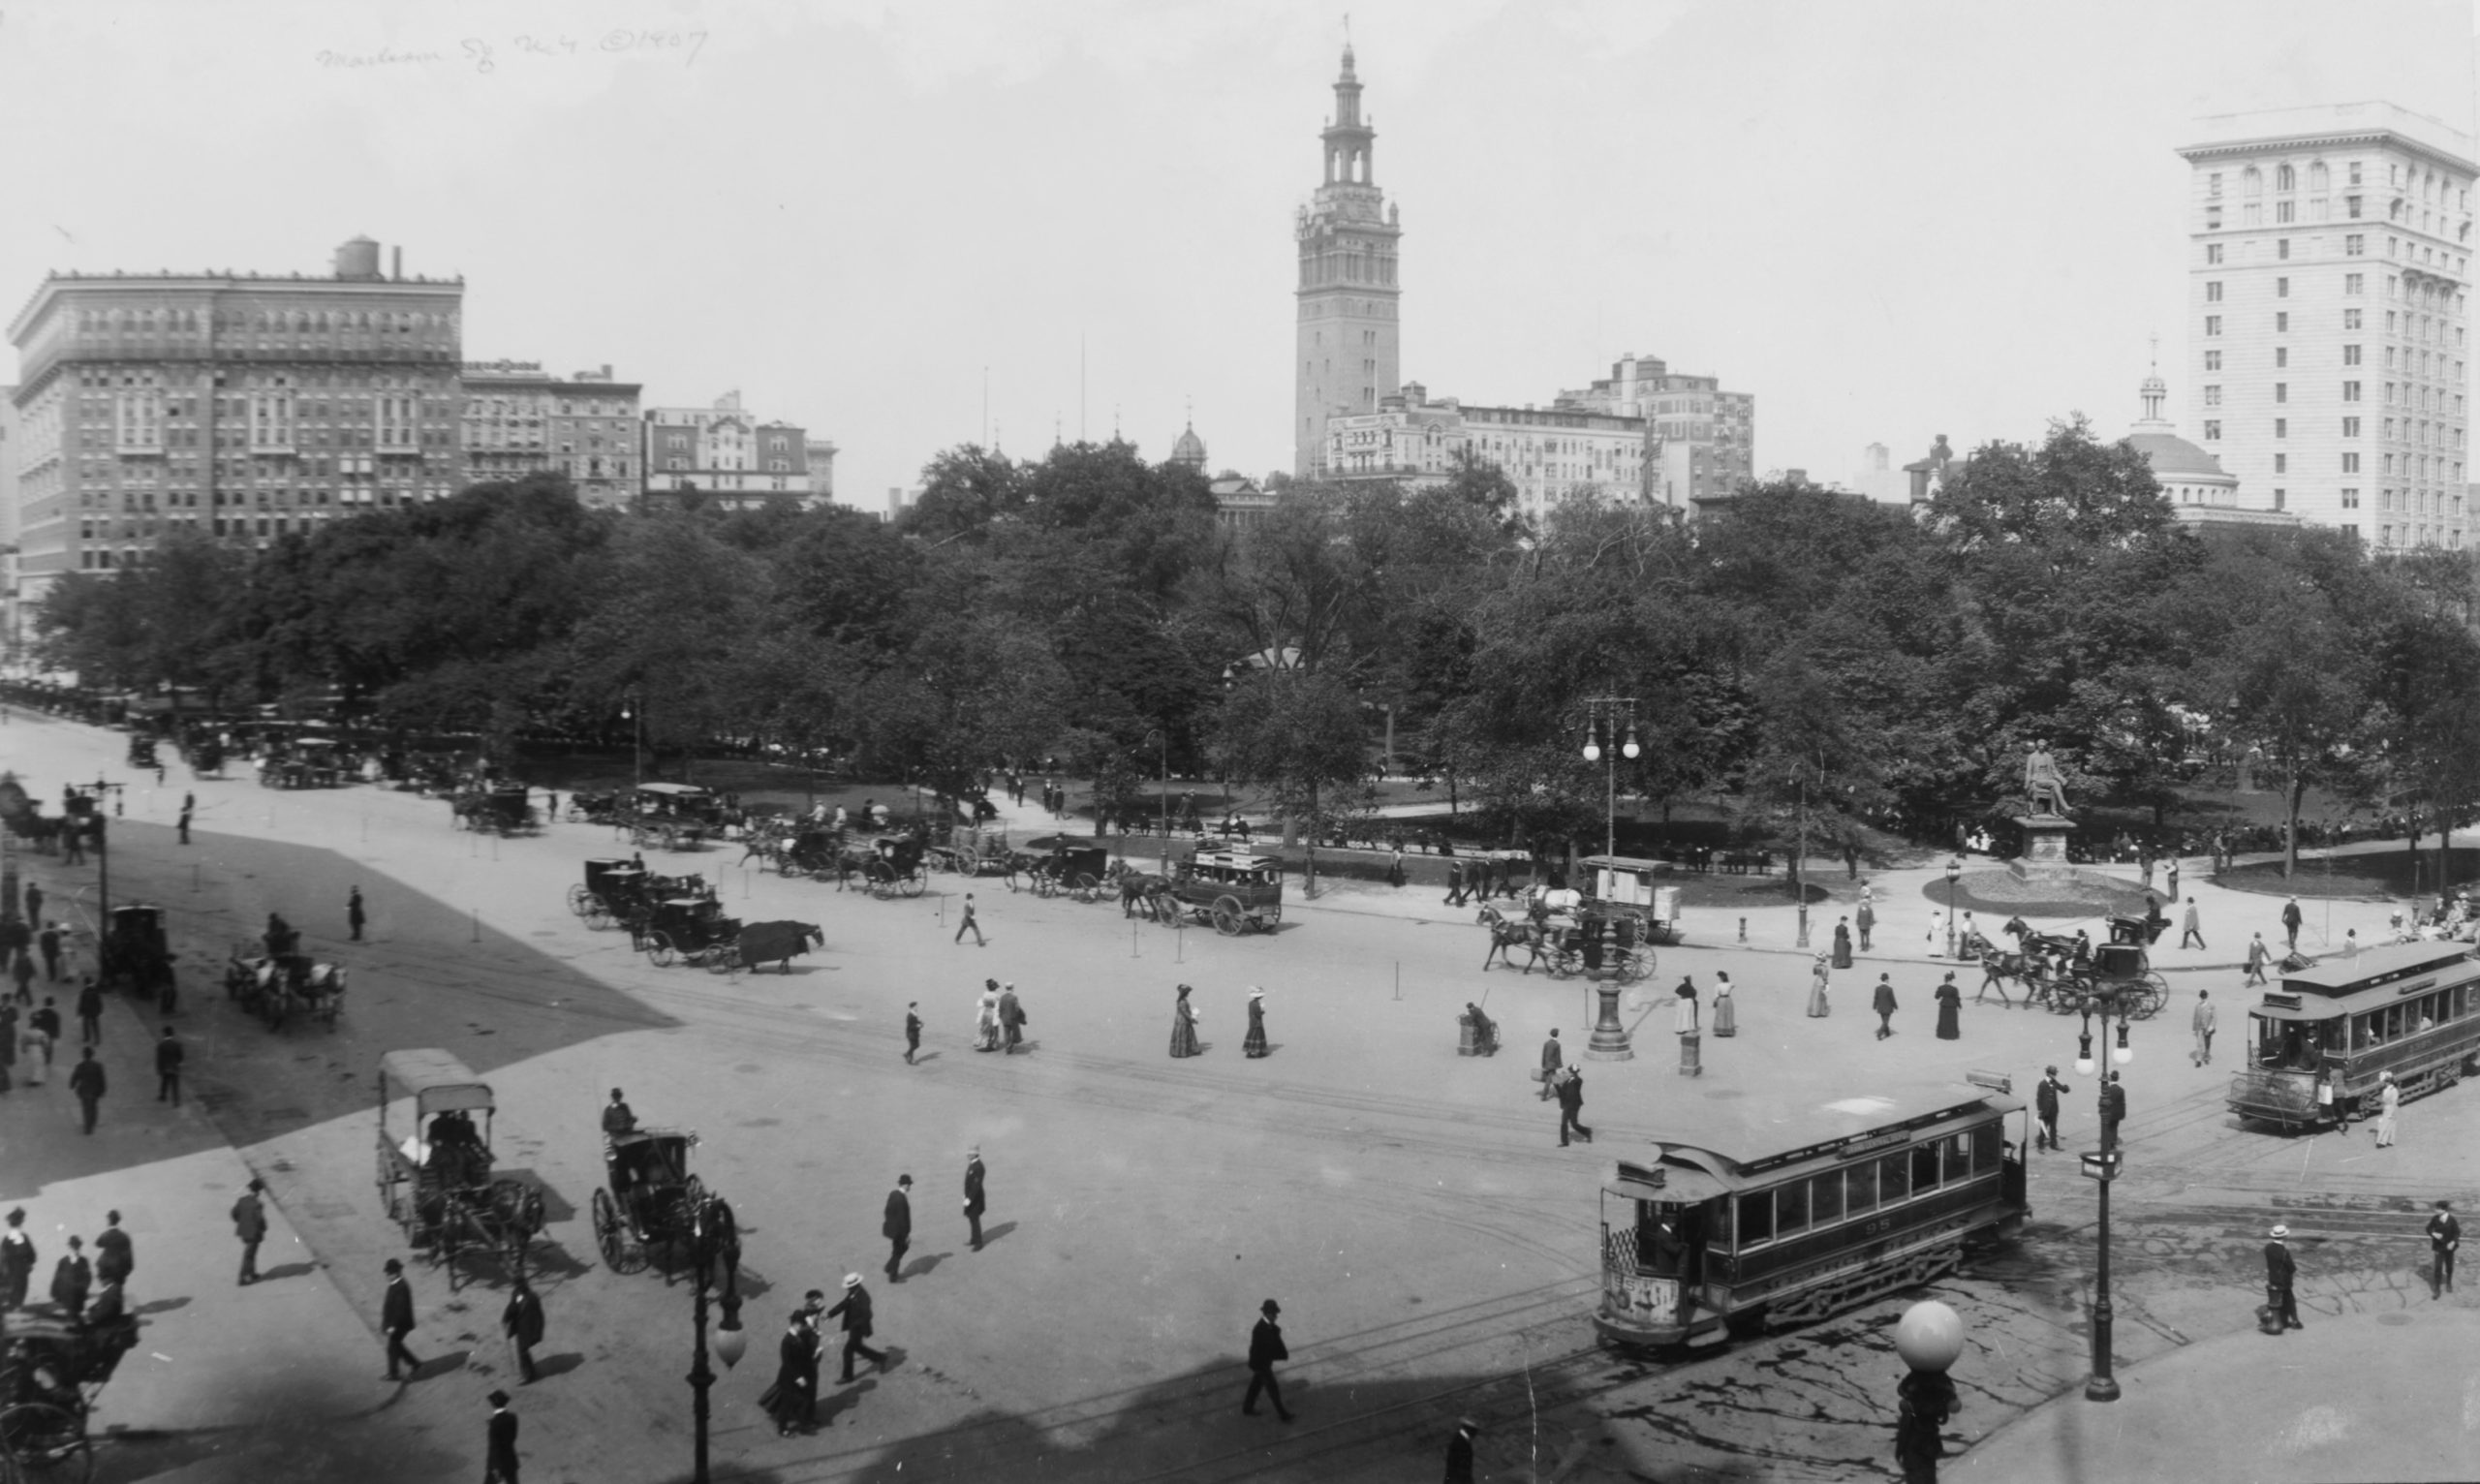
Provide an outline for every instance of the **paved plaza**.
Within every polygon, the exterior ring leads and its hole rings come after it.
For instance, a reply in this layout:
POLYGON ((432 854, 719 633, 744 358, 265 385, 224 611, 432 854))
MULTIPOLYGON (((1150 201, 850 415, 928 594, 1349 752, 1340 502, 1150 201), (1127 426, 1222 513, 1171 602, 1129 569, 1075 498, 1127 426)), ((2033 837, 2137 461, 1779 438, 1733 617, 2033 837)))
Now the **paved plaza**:
MULTIPOLYGON (((483 1266, 461 1291, 406 1246, 374 1198, 374 1075, 388 1049, 442 1046, 494 1084, 499 1163, 543 1187, 552 1218, 537 1280, 549 1314, 543 1379, 516 1391, 530 1480, 685 1479, 690 1452, 690 1288, 603 1266, 585 1214, 603 1175, 597 1110, 621 1086, 643 1123, 696 1128, 695 1171, 740 1213, 750 1355, 713 1390, 716 1475, 751 1479, 1431 1479, 1456 1416, 1480 1417, 1485 1478, 1839 1479, 1891 1476, 1896 1298, 1787 1334, 1653 1360, 1593 1345, 1598 1182, 1697 1098, 1772 1107, 1868 1092, 1874 1079, 1999 1070, 2026 1097, 2044 1065, 2073 1061, 2074 1019, 1967 1000, 1960 1042, 1932 1036, 1938 965, 1910 941, 1836 974, 1832 1017, 1813 1020, 1789 907, 1701 920, 1627 1002, 1636 1059, 1585 1065, 1590 1144, 1566 1149, 1526 1073, 1550 1029, 1580 1049, 1591 1027, 1589 985, 1479 968, 1486 938, 1433 891, 1347 883, 1289 907, 1282 933, 1233 939, 1125 920, 1117 909, 972 884, 988 946, 954 943, 961 879, 894 902, 737 868, 738 846, 648 855, 654 868, 706 872, 734 915, 819 922, 826 942, 782 974, 658 969, 566 908, 583 857, 627 850, 583 824, 501 842, 452 829, 444 803, 367 788, 302 793, 131 777, 110 857, 111 898, 166 906, 180 958, 189 1102, 158 1105, 140 1056, 152 1020, 116 999, 105 1031, 114 1088, 94 1139, 81 1138, 60 1081, 0 1097, 0 1200, 26 1206, 45 1262, 116 1205, 140 1246, 131 1300, 149 1327, 103 1399, 107 1478, 422 1480, 480 1473, 484 1393, 512 1379, 496 1337, 505 1283, 483 1266), (780 1438, 757 1406, 788 1311, 851 1271, 869 1282, 888 1368, 839 1387, 831 1349, 815 1432, 780 1438), (353 974, 340 1026, 267 1033, 214 988, 223 958, 274 910, 353 974), (1737 985, 1738 1036, 1703 1040, 1701 1076, 1681 1076, 1666 990, 1723 970, 1737 985), (1249 1326, 1265 1297, 1282 1302, 1291 1425, 1239 1413, 1249 1326), (387 1384, 375 1327, 384 1260, 406 1257, 418 1299, 418 1380, 387 1384), (226 1209, 253 1172, 271 1185, 270 1283, 238 1289, 226 1209), (972 1051, 973 1004, 987 976, 1015 984, 1031 1017, 1023 1055, 972 1051), (884 1283, 880 1207, 901 1173, 914 1176, 915 1235, 898 1285, 884 1283), (968 1148, 989 1164, 988 1244, 972 1252, 957 1202, 968 1148), (1456 1012, 1482 1000, 1506 1040, 1494 1060, 1456 1056, 1456 1012), (1195 985, 1205 1055, 1167 1057, 1173 987, 1195 985), (1244 999, 1263 986, 1273 1055, 1243 1059, 1244 999), (1880 971, 1902 997, 1894 1038, 1877 1041, 1866 1002, 1880 971), (368 942, 346 942, 345 895, 358 883, 371 908, 368 942), (919 1066, 902 1060, 906 1002, 928 1023, 919 1066), (201 804, 192 846, 168 827, 186 789, 201 804)), ((2473 1477, 2480 1456, 2459 1417, 2391 1416, 2383 1400, 2407 1314, 2425 1342, 2469 1296, 2432 1301, 2422 1278, 2426 1202, 2477 1190, 2466 1089, 2408 1104, 2396 1150, 2356 1135, 2286 1140, 2230 1127, 2219 1095, 2246 1030, 2238 956, 2281 903, 2196 883, 2212 951, 2164 951, 2173 1007, 2134 1032, 2127 1177, 2114 1202, 2122 1416, 2174 1417, 2246 1371, 2266 1225, 2298 1232, 2307 1334, 2279 1341, 2365 1398, 2353 1426, 2419 1438, 2435 1465, 2381 1477, 2473 1477), (2200 986, 2223 1005, 2216 1065, 2191 1066, 2186 1013, 2200 986)), ((2069 1156, 2034 1156, 2028 1234, 1932 1292, 1967 1317, 1956 1476, 2030 1479, 2032 1464, 1971 1471, 1976 1452, 2048 1461, 2054 1478, 2153 1478, 2178 1429, 2092 1423, 2081 1395, 2094 1200, 2069 1156)), ((0 759, 46 796, 68 779, 123 778, 117 733, 16 714, 0 733, 0 759)), ((95 910, 99 871, 20 856, 54 905, 95 910)), ((1878 876, 1891 921, 1926 922, 1930 872, 1878 876)), ((2092 1087, 2079 1078, 2064 1121, 2071 1148, 2092 1141, 2092 1087)), ((2338 904, 2335 928, 2375 935, 2384 904, 2338 904)))

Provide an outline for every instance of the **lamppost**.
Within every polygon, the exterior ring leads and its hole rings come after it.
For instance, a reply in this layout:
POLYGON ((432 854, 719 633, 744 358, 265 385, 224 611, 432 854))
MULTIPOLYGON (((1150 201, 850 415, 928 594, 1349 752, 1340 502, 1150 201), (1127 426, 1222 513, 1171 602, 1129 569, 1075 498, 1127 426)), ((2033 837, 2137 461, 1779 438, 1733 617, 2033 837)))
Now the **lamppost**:
POLYGON ((1948 912, 1946 915, 1946 956, 1950 961, 1955 957, 1957 948, 1955 896, 1957 883, 1962 872, 1961 860, 1957 858, 1949 861, 1943 871, 1948 889, 1948 912))
POLYGON ((1605 854, 1615 856, 1615 766, 1621 756, 1632 761, 1641 752, 1634 731, 1636 697, 1600 696, 1586 698, 1587 718, 1582 755, 1587 761, 1605 760, 1606 773, 1605 854), (1624 715, 1627 727, 1624 742, 1612 744, 1609 740, 1616 732, 1624 715))
POLYGON ((624 692, 622 717, 633 722, 633 788, 631 801, 631 836, 634 845, 641 835, 639 814, 642 807, 643 736, 643 708, 641 693, 637 687, 633 686, 624 692))
POLYGON ((709 1484, 709 1390, 717 1376, 708 1364, 707 1299, 716 1263, 721 1261, 725 1269, 724 1287, 718 1302, 723 1314, 711 1348, 730 1370, 746 1351, 747 1336, 737 1317, 742 1302, 737 1293, 737 1233, 718 1230, 713 1209, 721 1203, 712 1200, 702 1203, 694 1216, 693 1246, 697 1267, 693 1321, 695 1334, 692 1370, 687 1378, 694 1394, 694 1484, 709 1484))
POLYGON ((1171 839, 1168 822, 1167 731, 1162 727, 1149 730, 1145 740, 1157 742, 1161 750, 1160 792, 1158 798, 1162 843, 1163 873, 1167 876, 1170 870, 1171 839))
POLYGON ((1808 814, 1806 774, 1805 770, 1793 776, 1797 820, 1795 852, 1790 871, 1796 905, 1796 947, 1807 948, 1810 943, 1809 910, 1805 892, 1806 881, 1805 874, 1808 814))
POLYGON ((99 895, 102 919, 108 923, 110 905, 107 829, 103 805, 108 795, 125 789, 125 785, 107 782, 100 775, 93 784, 85 787, 92 795, 92 833, 99 874, 99 895))
MULTIPOLYGON (((2110 1294, 2110 1252, 2109 1194, 2121 1166, 2112 1096, 2115 1084, 2106 1077, 2099 1087, 2102 1136, 2100 1152, 2081 1156, 2082 1173, 2098 1183, 2097 1256, 2095 1295, 2092 1313, 2091 1376, 2085 1391, 2088 1401, 2106 1402, 2118 1400, 2122 1392, 2112 1374, 2112 1334, 2114 1312, 2110 1294)), ((2110 1060, 2123 1067, 2132 1061, 2125 1003, 2115 999, 2100 1005, 2105 1032, 2114 1006, 2120 1018, 2110 1060)), ((2094 1005, 2088 997, 2082 1007, 2083 1025, 2075 1066, 2078 1075, 2092 1076, 2096 1068, 2091 1025, 2094 1005)))

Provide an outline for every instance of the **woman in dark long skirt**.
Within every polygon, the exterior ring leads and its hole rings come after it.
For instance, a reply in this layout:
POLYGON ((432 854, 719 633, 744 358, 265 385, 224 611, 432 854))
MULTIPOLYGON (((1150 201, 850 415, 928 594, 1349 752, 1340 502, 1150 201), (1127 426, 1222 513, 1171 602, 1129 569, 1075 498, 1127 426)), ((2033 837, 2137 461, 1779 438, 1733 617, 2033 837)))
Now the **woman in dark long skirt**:
POLYGON ((803 1312, 794 1311, 779 1347, 779 1372, 774 1383, 759 1400, 775 1423, 780 1436, 790 1436, 796 1426, 806 1426, 812 1419, 819 1361, 818 1344, 803 1312))
POLYGON ((1247 1003, 1248 1028, 1244 1043, 1244 1054, 1250 1058, 1261 1058, 1269 1054, 1265 1029, 1262 1003, 1264 992, 1261 988, 1253 986, 1247 1003))
POLYGON ((1960 1038, 1959 1016, 1961 997, 1953 973, 1949 970, 1935 993, 1938 1009, 1936 1035, 1938 1038, 1953 1040, 1960 1038))
POLYGON ((1184 984, 1178 986, 1169 1054, 1175 1058, 1193 1057, 1201 1053, 1196 1030, 1197 1017, 1190 1002, 1191 986, 1184 984))
POLYGON ((1847 920, 1839 920, 1833 934, 1832 966, 1838 969, 1846 969, 1852 967, 1851 936, 1847 920))

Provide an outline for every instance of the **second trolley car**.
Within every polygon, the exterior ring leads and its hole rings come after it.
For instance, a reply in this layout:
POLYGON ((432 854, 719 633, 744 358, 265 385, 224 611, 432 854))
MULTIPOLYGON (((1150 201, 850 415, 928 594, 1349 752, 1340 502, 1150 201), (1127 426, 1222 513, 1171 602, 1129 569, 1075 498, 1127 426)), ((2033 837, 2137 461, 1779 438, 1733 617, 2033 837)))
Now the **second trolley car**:
POLYGON ((2383 946, 2288 974, 2250 1007, 2247 1065, 2233 1073, 2226 1104, 2240 1119, 2288 1131, 2315 1130, 2373 1113, 2387 1072, 2405 1099, 2451 1086, 2466 1074, 2480 1074, 2480 963, 2469 944, 2443 940, 2383 946))

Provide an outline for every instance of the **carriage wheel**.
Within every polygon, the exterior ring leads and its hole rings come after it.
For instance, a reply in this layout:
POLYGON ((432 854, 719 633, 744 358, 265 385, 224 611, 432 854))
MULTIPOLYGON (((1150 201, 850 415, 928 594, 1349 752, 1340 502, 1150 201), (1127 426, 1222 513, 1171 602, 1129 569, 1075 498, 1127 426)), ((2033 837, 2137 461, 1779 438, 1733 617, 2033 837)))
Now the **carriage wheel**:
POLYGON ((1649 977, 1654 972, 1655 954, 1649 946, 1626 950, 1620 955, 1619 975, 1622 982, 1633 983, 1649 977))
POLYGON ((2150 1019, 2166 1006, 2170 995, 2166 981, 2158 973, 2150 973, 2130 986, 2137 992, 2130 1013, 2132 1018, 2140 1020, 2150 1019))
POLYGON ((1038 898, 1046 899, 1054 895, 1059 887, 1055 876, 1048 873, 1037 872, 1032 878, 1030 884, 1031 888, 1038 898))
POLYGON ((1224 936, 1236 936, 1244 929, 1245 921, 1240 904, 1235 897, 1224 895, 1215 901, 1211 909, 1211 917, 1217 932, 1224 936))
POLYGON ((644 950, 651 964, 659 968, 667 968, 674 962, 675 956, 674 946, 668 937, 660 930, 652 930, 645 935, 644 950))
POLYGON ((614 925, 615 920, 606 904, 598 897, 591 897, 583 913, 586 925, 593 930, 606 929, 614 925))
POLYGON ((779 874, 789 878, 803 874, 802 867, 791 851, 787 850, 774 857, 774 865, 779 874))
POLYGON ((916 898, 923 894, 927 884, 927 870, 917 864, 911 872, 894 883, 905 897, 916 898))
POLYGON ((693 1221, 698 1210, 705 1198, 707 1192, 700 1177, 691 1173, 685 1180, 681 1188, 681 1197, 685 1214, 693 1221))
POLYGON ((7 1478, 55 1484, 84 1484, 94 1476, 95 1463, 83 1419, 66 1408, 46 1403, 29 1401, 0 1410, 0 1469, 7 1469, 7 1478))
POLYGON ((1072 896, 1077 902, 1090 905, 1100 899, 1100 883, 1093 873, 1078 873, 1074 878, 1070 888, 1072 896))
POLYGON ((581 917, 588 916, 593 910, 594 896, 583 884, 574 884, 568 891, 568 904, 573 913, 581 917))

